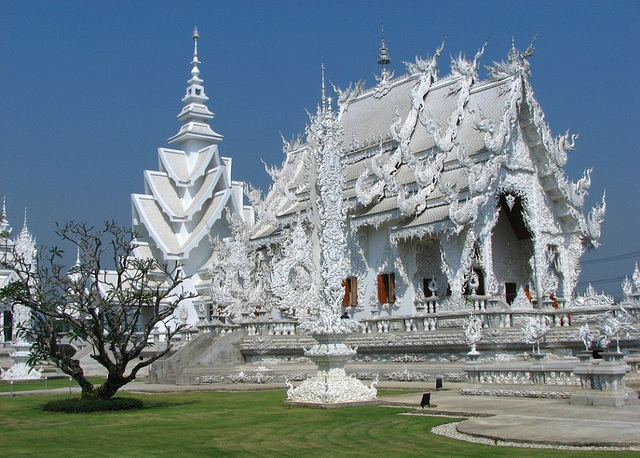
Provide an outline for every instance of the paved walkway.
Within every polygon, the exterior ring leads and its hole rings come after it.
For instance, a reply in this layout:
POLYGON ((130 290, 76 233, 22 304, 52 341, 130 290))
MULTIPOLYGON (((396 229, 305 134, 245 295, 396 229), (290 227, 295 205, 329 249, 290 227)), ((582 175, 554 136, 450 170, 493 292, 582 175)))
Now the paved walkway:
MULTIPOLYGON (((530 442, 559 445, 632 447, 640 447, 640 404, 621 407, 601 407, 570 405, 568 400, 481 396, 464 396, 459 393, 463 384, 449 384, 446 390, 432 392, 431 397, 432 408, 424 408, 425 413, 432 414, 463 415, 472 417, 458 424, 456 430, 465 434, 497 440, 515 442, 530 442)), ((383 405, 420 405, 421 395, 401 395, 381 398, 383 405)))
MULTIPOLYGON (((433 391, 433 383, 409 382, 380 382, 378 389, 402 388, 419 391, 418 393, 379 397, 381 406, 403 406, 416 408, 421 414, 471 417, 457 424, 457 431, 468 435, 510 442, 528 442, 558 445, 631 447, 640 449, 640 404, 623 407, 601 407, 570 405, 567 400, 479 396, 462 396, 459 390, 467 385, 460 383, 445 383, 445 390, 433 391), (421 393, 431 391, 431 408, 420 409, 421 393)), ((184 386, 153 384, 134 382, 124 387, 121 391, 147 393, 163 393, 214 390, 232 390, 236 391, 286 388, 280 384, 220 384, 184 386)), ((69 393, 69 388, 43 391, 19 392, 14 395, 27 395, 69 393)), ((73 387, 72 392, 79 392, 79 388, 73 387)), ((0 396, 6 396, 10 393, 1 393, 0 396)))

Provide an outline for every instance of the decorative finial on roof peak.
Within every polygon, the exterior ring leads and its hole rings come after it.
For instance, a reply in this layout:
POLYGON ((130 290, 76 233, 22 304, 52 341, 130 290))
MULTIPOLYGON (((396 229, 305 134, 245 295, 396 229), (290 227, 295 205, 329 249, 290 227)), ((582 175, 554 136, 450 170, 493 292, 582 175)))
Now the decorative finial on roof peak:
POLYGON ((2 212, 0 215, 0 238, 7 239, 10 235, 12 230, 7 219, 6 214, 6 197, 3 196, 2 212))
POLYGON ((391 61, 386 45, 384 34, 384 26, 382 23, 381 28, 381 39, 380 52, 377 61, 377 63, 383 66, 388 65, 391 61))
POLYGON ((322 63, 321 68, 321 87, 322 107, 323 111, 327 109, 326 103, 326 99, 325 78, 325 68, 324 63, 322 63))
POLYGON ((192 37, 194 41, 194 58, 198 57, 197 56, 197 45, 199 36, 197 26, 195 26, 192 37))

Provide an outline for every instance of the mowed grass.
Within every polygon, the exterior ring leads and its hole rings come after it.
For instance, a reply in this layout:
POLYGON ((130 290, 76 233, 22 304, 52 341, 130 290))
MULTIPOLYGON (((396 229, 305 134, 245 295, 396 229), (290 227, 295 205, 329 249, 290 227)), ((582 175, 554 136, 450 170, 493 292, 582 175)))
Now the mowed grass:
MULTIPOLYGON (((14 392, 42 390, 54 389, 59 388, 78 387, 78 384, 74 380, 70 381, 68 376, 55 376, 46 380, 44 375, 41 379, 26 381, 15 381, 11 387, 11 382, 6 380, 0 380, 0 392, 10 392, 11 390, 14 392)), ((104 382, 106 378, 96 377, 89 377, 89 382, 96 384, 100 384, 104 382)))
POLYGON ((47 401, 64 396, 0 397, 0 453, 4 456, 145 456, 290 456, 295 457, 336 456, 474 456, 603 456, 603 452, 546 450, 478 445, 434 435, 430 431, 431 427, 454 420, 448 418, 398 415, 410 409, 359 407, 325 410, 284 407, 285 391, 250 392, 197 392, 174 394, 134 395, 144 400, 145 408, 139 411, 81 414, 44 413, 41 406, 47 401))

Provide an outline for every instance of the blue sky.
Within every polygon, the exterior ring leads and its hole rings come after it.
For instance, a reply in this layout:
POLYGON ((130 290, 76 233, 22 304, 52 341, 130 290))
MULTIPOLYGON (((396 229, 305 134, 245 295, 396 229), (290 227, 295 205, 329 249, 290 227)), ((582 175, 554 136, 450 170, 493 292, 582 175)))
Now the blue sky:
POLYGON ((241 1, 126 1, 49 1, 0 2, 0 195, 6 196, 8 216, 16 232, 21 229, 24 210, 27 206, 29 226, 40 244, 56 245, 55 222, 116 220, 129 226, 131 217, 130 193, 143 191, 143 169, 157 169, 157 148, 178 131, 177 116, 189 76, 193 26, 199 26, 201 73, 215 117, 210 125, 225 137, 220 146, 222 154, 234 158, 233 179, 249 181, 264 189, 269 181, 259 159, 271 165, 282 163, 281 134, 287 139, 303 131, 307 120, 306 110, 314 111, 320 97, 320 65, 325 64, 327 78, 340 88, 364 78, 370 87, 375 81, 381 22, 397 77, 405 71, 402 62, 432 54, 448 33, 447 44, 439 61, 441 74, 448 75, 450 58, 461 52, 471 58, 489 36, 489 44, 481 62, 484 66, 507 58, 512 36, 520 49, 525 49, 537 32, 536 51, 531 59, 533 88, 554 135, 570 130, 581 135, 565 171, 576 181, 585 168, 594 167, 588 207, 598 202, 606 188, 608 209, 600 249, 586 255, 581 282, 593 280, 597 289, 620 295, 620 277, 632 273, 635 261, 640 261, 639 110, 639 34, 640 2, 550 1, 241 1), (618 261, 597 261, 621 255, 618 261))

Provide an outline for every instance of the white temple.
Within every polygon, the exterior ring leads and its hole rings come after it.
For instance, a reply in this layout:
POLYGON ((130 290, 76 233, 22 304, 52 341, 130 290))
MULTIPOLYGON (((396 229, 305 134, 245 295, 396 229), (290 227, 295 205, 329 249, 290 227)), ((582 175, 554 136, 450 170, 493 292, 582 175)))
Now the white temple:
MULTIPOLYGON (((580 271, 580 259, 586 248, 597 247, 606 201, 585 213, 584 203, 590 184, 591 169, 576 183, 565 177, 564 167, 578 135, 552 135, 528 79, 533 45, 522 53, 512 44, 507 60, 488 67, 488 80, 480 79, 479 65, 485 46, 471 60, 455 57, 449 75, 441 77, 438 64, 444 43, 428 58, 405 64, 407 73, 397 78, 387 69, 390 59, 383 36, 378 61, 382 69, 373 88, 359 82, 343 90, 337 87, 337 112, 325 96, 324 85, 317 115, 311 116, 305 135, 284 144, 285 160, 280 167, 266 168, 273 181, 266 195, 249 184, 232 181, 231 159, 218 155, 222 138, 208 124, 213 118, 198 67, 198 35, 196 29, 191 74, 179 119, 184 125, 169 141, 176 149, 158 148, 159 171, 145 171, 145 194, 132 195, 133 229, 140 235, 137 255, 181 263, 197 299, 177 312, 174 320, 187 324, 181 345, 210 333, 220 337, 234 333, 236 351, 244 361, 258 361, 268 356, 285 361, 313 353, 309 333, 317 335, 320 328, 345 329, 346 344, 358 347, 357 361, 406 359, 420 361, 437 353, 465 359, 469 348, 463 327, 476 315, 472 354, 483 347, 515 354, 531 348, 519 329, 531 317, 551 329, 545 341, 564 352, 580 351, 577 323, 591 322, 613 304, 598 299, 587 308, 574 292, 580 271)), ((193 380, 181 374, 187 360, 216 352, 202 342, 174 361, 156 364, 157 380, 193 380)))
MULTIPOLYGON (((552 135, 528 80, 530 48, 522 54, 513 44, 507 60, 490 66, 488 80, 481 80, 478 73, 484 45, 470 62, 462 56, 453 59, 449 76, 439 76, 438 60, 445 43, 431 57, 406 64, 407 74, 396 78, 385 68, 390 61, 383 39, 379 61, 383 69, 375 87, 365 88, 363 82, 338 90, 339 122, 343 130, 341 143, 345 206, 348 210, 348 273, 343 280, 348 292, 343 302, 351 316, 362 317, 380 314, 412 315, 435 303, 444 308, 464 308, 463 297, 473 296, 509 306, 525 287, 534 307, 571 301, 580 271, 579 260, 586 247, 597 246, 606 203, 584 214, 583 205, 590 183, 590 169, 576 184, 566 178, 563 168, 577 135, 552 135)), ((207 312, 203 316, 191 309, 189 321, 215 316, 252 315, 273 309, 273 317, 298 317, 315 313, 309 309, 317 292, 317 272, 313 271, 317 247, 303 241, 310 236, 308 224, 316 207, 313 192, 316 172, 310 167, 314 146, 301 138, 284 146, 286 158, 281 167, 268 170, 274 182, 265 197, 248 185, 246 191, 253 208, 243 205, 243 184, 232 180, 231 159, 219 156, 218 146, 222 139, 207 123, 214 116, 205 104, 208 99, 199 75, 196 30, 192 71, 179 120, 184 124, 169 141, 176 149, 158 148, 159 171, 145 171, 145 194, 132 195, 133 227, 141 236, 139 254, 182 263, 207 312), (243 233, 243 256, 256 258, 239 266, 237 256, 226 257, 225 251, 239 241, 234 229, 243 233), (233 298, 246 290, 245 284, 260 285, 251 300, 244 300, 244 311, 233 298), (243 281, 222 281, 212 271, 220 270, 243 281)))

